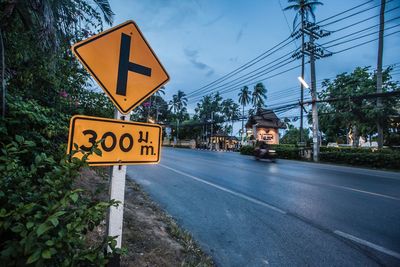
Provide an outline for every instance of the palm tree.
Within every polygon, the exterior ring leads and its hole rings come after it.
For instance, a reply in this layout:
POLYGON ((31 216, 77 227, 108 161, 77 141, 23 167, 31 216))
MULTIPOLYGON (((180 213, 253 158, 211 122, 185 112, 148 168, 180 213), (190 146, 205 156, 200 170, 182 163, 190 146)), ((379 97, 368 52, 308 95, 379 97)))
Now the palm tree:
MULTIPOLYGON (((292 10, 296 11, 296 15, 293 22, 293 31, 295 31, 296 25, 299 16, 300 14, 301 20, 301 35, 302 39, 301 44, 301 50, 302 54, 301 61, 301 78, 304 79, 304 64, 305 66, 304 47, 305 39, 304 32, 304 28, 305 20, 308 20, 310 14, 315 22, 315 17, 314 10, 317 5, 323 5, 323 3, 316 0, 288 0, 288 3, 293 3, 285 8, 284 10, 292 10)), ((304 95, 303 84, 300 84, 300 100, 301 104, 300 109, 300 142, 304 141, 303 140, 302 132, 303 126, 303 101, 304 95)))
POLYGON ((231 111, 230 115, 232 130, 231 135, 232 133, 232 137, 234 135, 233 131, 233 127, 234 121, 238 120, 240 116, 240 108, 239 104, 238 104, 234 102, 233 102, 231 106, 231 111))
POLYGON ((239 97, 239 102, 242 106, 242 122, 241 141, 243 144, 244 123, 244 112, 245 106, 251 102, 251 92, 247 86, 244 86, 240 91, 238 95, 239 97))
POLYGON ((267 99, 266 92, 267 94, 267 90, 263 84, 264 83, 257 83, 255 87, 254 88, 252 95, 252 101, 253 107, 257 110, 264 106, 265 104, 265 100, 267 99))
POLYGON ((284 8, 285 12, 287 10, 294 10, 296 11, 296 15, 293 22, 293 31, 294 31, 297 25, 296 24, 299 16, 300 14, 301 20, 301 25, 303 25, 305 18, 307 21, 310 15, 314 21, 315 17, 314 10, 317 5, 323 5, 323 3, 316 0, 288 0, 288 3, 294 3, 284 8))
POLYGON ((170 104, 170 110, 174 110, 173 111, 176 117, 176 131, 177 133, 176 136, 178 140, 179 134, 179 121, 182 115, 184 109, 187 105, 187 101, 186 95, 183 91, 179 90, 178 90, 177 94, 174 94, 172 99, 169 104, 170 104))
POLYGON ((231 132, 230 132, 233 136, 233 125, 235 120, 239 120, 238 119, 240 115, 240 106, 231 99, 230 98, 225 100, 221 102, 222 108, 222 112, 226 119, 227 122, 228 120, 231 124, 231 132))
POLYGON ((165 88, 163 85, 154 95, 154 105, 156 108, 156 124, 158 121, 159 111, 159 107, 157 103, 157 97, 161 97, 161 93, 163 95, 165 95, 165 88))

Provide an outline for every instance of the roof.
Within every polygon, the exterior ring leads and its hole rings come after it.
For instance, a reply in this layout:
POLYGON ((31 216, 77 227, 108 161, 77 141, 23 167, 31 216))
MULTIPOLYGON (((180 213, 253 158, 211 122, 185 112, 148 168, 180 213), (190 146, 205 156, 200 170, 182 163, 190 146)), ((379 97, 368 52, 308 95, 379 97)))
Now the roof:
POLYGON ((280 120, 273 111, 274 110, 266 109, 258 109, 255 115, 250 116, 246 124, 246 128, 252 128, 254 124, 257 124, 256 128, 282 128, 282 129, 286 128, 284 124, 280 120))

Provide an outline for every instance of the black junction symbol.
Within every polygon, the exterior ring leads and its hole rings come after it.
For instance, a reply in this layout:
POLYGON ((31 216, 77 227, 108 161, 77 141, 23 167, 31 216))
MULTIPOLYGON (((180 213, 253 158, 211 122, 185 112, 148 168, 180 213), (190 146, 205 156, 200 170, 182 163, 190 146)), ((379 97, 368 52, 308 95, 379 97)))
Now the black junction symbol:
POLYGON ((128 71, 135 72, 147 76, 151 77, 151 68, 146 67, 129 61, 130 54, 131 36, 121 33, 121 41, 120 52, 118 72, 117 87, 116 94, 126 96, 126 91, 128 75, 128 71))

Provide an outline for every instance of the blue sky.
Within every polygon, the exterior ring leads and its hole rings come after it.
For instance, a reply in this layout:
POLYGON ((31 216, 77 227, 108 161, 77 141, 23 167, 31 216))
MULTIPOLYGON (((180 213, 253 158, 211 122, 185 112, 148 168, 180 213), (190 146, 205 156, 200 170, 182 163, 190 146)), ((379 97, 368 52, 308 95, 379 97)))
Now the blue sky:
MULTIPOLYGON (((138 25, 172 78, 166 86, 166 98, 169 100, 173 94, 180 90, 188 93, 216 79, 238 67, 287 38, 291 31, 294 15, 293 11, 282 11, 282 7, 288 6, 286 0, 221 0, 217 1, 205 0, 110 0, 111 6, 115 14, 114 26, 127 20, 134 20, 138 25)), ((376 66, 377 41, 367 45, 317 61, 317 79, 329 78, 339 73, 352 70, 357 66, 376 66)), ((284 74, 263 81, 268 90, 267 105, 271 106, 293 101, 299 97, 299 89, 293 88, 298 85, 299 68, 284 74)), ((323 6, 317 6, 316 17, 318 21, 368 1, 364 0, 325 0, 323 6)), ((400 62, 400 32, 385 38, 384 65, 400 62)), ((361 14, 327 26, 327 30, 335 30, 378 14, 379 8, 375 8, 361 14)), ((380 18, 376 17, 358 25, 336 33, 317 42, 321 44, 364 28, 378 24, 380 18)), ((274 56, 267 58, 254 68, 274 60, 296 48, 299 44, 298 41, 289 45, 274 56)), ((376 34, 353 42, 331 47, 332 52, 378 37, 376 34)), ((400 18, 387 23, 387 27, 394 27, 386 32, 388 33, 400 30, 400 18)), ((379 4, 379 0, 374 0, 360 8, 346 14, 350 14, 379 4)), ((386 11, 400 6, 400 0, 391 0, 387 5, 386 11)), ((386 20, 400 16, 400 8, 387 13, 386 20)), ((237 99, 238 89, 222 96, 237 99)), ((193 99, 189 99, 188 111, 192 114, 195 104, 193 99)), ((281 116, 295 116, 299 111, 291 110, 281 116)), ((305 79, 309 80, 309 69, 307 65, 305 79)), ((362 34, 371 33, 379 29, 375 28, 362 34)), ((297 65, 293 63, 280 70, 297 65)), ((334 18, 326 22, 333 22, 334 18)), ((250 88, 255 86, 249 83, 250 88)))

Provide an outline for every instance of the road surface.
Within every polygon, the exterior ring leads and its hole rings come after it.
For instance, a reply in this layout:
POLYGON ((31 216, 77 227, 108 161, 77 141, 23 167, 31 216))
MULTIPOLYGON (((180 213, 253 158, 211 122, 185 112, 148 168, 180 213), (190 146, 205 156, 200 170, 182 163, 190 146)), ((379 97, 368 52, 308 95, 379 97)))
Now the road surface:
POLYGON ((255 161, 252 157, 230 152, 216 152, 181 149, 163 148, 161 163, 157 165, 129 166, 128 171, 129 177, 139 183, 152 197, 158 203, 195 237, 206 252, 212 256, 218 266, 400 266, 400 173, 379 171, 339 166, 282 160, 275 164, 261 161, 255 161))

